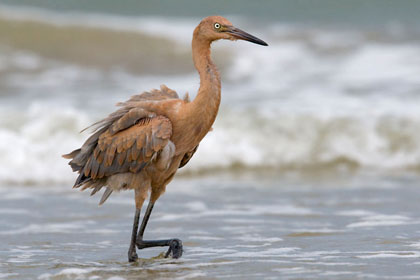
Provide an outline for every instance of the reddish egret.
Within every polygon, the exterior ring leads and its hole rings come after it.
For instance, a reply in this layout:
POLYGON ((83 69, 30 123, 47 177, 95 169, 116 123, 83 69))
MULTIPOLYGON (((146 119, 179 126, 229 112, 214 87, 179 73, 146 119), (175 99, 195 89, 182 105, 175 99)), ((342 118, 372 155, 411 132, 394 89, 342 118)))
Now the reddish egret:
POLYGON ((217 115, 221 98, 221 82, 219 73, 210 56, 210 47, 212 42, 220 39, 235 40, 244 40, 261 45, 268 46, 265 42, 233 26, 230 21, 220 16, 213 16, 203 19, 193 32, 192 51, 194 64, 200 76, 200 85, 196 98, 190 102, 188 98, 180 99, 176 92, 162 85, 159 90, 153 90, 131 97, 128 101, 117 104, 121 107, 106 118, 94 124, 95 130, 81 148, 63 156, 71 160, 69 164, 79 175, 73 187, 84 189, 92 188, 92 195, 99 191, 102 187, 106 188, 100 201, 102 205, 113 191, 133 189, 135 193, 135 214, 128 256, 130 262, 137 260, 136 247, 140 249, 159 246, 169 246, 166 257, 179 258, 182 254, 182 243, 179 239, 155 240, 143 240, 143 235, 155 202, 161 196, 179 168, 187 164, 197 149, 200 142, 211 128, 217 115), (140 212, 145 200, 150 194, 149 202, 139 230, 138 229, 140 212))

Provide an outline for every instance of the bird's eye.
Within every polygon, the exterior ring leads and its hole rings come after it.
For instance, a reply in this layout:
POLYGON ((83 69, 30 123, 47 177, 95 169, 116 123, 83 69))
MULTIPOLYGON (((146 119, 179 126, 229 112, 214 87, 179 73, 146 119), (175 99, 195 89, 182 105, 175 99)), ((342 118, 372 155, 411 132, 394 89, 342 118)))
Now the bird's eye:
POLYGON ((219 23, 215 23, 214 26, 215 29, 220 29, 221 25, 219 23))

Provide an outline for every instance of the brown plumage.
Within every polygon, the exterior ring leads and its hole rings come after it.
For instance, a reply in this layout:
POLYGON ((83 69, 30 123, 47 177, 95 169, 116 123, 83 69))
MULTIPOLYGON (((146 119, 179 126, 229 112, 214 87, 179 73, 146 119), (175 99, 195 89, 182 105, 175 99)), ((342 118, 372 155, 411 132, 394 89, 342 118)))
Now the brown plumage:
POLYGON ((210 129, 217 115, 221 97, 221 84, 219 74, 209 55, 211 42, 220 39, 236 40, 240 39, 263 45, 268 45, 261 40, 235 27, 223 17, 214 16, 203 19, 194 31, 192 45, 194 64, 200 75, 200 87, 196 97, 191 103, 187 94, 184 99, 180 99, 176 92, 162 85, 159 90, 155 89, 132 97, 128 101, 117 104, 120 108, 103 120, 93 124, 94 131, 81 148, 63 156, 71 160, 69 164, 79 175, 73 187, 84 189, 92 188, 92 196, 103 187, 107 187, 99 203, 103 204, 113 191, 131 189, 135 191, 136 212, 129 254, 129 261, 136 260, 135 244, 139 249, 155 246, 171 246, 167 254, 172 253, 173 257, 179 257, 182 253, 181 242, 177 239, 154 241, 143 241, 143 233, 155 201, 160 197, 178 169, 186 165, 196 151, 200 142, 210 129), (137 234, 138 218, 144 201, 150 193, 150 201, 140 230, 137 234))

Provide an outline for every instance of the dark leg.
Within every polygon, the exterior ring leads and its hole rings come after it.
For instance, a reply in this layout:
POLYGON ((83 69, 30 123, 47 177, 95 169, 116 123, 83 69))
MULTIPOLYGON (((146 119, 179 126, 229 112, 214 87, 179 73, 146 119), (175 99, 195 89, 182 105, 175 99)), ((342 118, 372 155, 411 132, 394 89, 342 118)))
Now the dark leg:
POLYGON ((139 222, 140 211, 141 210, 136 208, 135 216, 134 219, 132 232, 131 241, 128 253, 128 261, 130 262, 132 262, 136 261, 138 257, 136 253, 136 243, 138 226, 139 222))
POLYGON ((136 243, 138 249, 142 249, 146 248, 164 246, 170 246, 165 256, 166 259, 172 252, 172 258, 178 258, 182 256, 183 250, 182 241, 178 239, 156 240, 143 240, 143 235, 152 211, 154 204, 153 202, 149 202, 147 209, 141 224, 136 243))

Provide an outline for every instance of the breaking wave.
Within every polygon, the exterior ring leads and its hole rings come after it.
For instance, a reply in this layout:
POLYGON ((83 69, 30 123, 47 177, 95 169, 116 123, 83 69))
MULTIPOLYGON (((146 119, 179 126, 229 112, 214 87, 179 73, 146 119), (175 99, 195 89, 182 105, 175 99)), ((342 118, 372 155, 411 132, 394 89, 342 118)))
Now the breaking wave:
MULTIPOLYGON (((274 23, 265 31, 249 30, 269 42, 270 47, 264 48, 241 42, 222 42, 215 44, 214 56, 223 76, 222 107, 214 128, 202 142, 197 153, 182 173, 194 174, 224 170, 267 169, 275 171, 325 169, 379 170, 386 172, 395 170, 420 169, 420 47, 418 35, 408 34, 406 29, 361 30, 306 27, 274 23)), ((27 184, 71 183, 75 176, 60 155, 79 147, 87 136, 78 132, 112 111, 115 103, 137 92, 154 88, 164 83, 181 94, 187 91, 193 96, 199 83, 191 63, 190 44, 192 28, 197 23, 197 19, 183 18, 169 21, 159 18, 129 18, 109 16, 59 15, 42 11, 13 11, 0 7, 0 30, 10 30, 0 37, 0 182, 27 184), (36 34, 42 39, 35 45, 28 34, 36 34)), ((241 27, 246 24, 242 18, 236 18, 241 27)))
MULTIPOLYGON (((203 172, 226 171, 261 168, 274 171, 295 170, 301 171, 317 169, 349 169, 400 170, 418 168, 420 164, 420 118, 415 119, 406 117, 384 116, 370 118, 345 116, 329 118, 323 118, 316 115, 280 113, 274 116, 250 109, 236 110, 223 109, 213 129, 202 142, 198 151, 186 168, 181 170, 185 174, 198 174, 203 172)), ((79 131, 94 120, 85 113, 81 113, 71 108, 60 108, 54 109, 46 105, 34 104, 24 114, 20 113, 13 121, 14 125, 2 125, 0 132, 0 166, 0 180, 4 182, 25 184, 52 183, 71 183, 74 177, 66 163, 60 156, 80 146, 88 134, 79 134, 79 131)), ((9 118, 18 112, 7 112, 9 118)))

